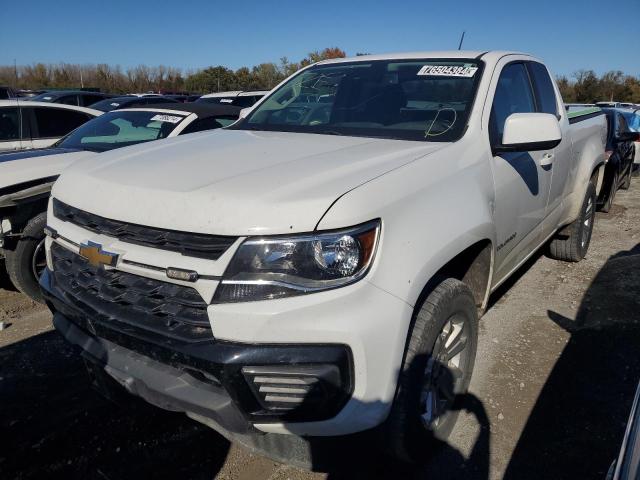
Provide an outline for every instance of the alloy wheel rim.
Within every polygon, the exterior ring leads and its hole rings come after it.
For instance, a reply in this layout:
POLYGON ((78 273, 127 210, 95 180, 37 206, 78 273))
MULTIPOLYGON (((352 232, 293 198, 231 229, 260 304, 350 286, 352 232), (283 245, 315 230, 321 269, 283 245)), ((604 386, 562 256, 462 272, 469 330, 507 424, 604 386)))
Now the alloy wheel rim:
POLYGON ((40 276, 46 267, 46 256, 44 247, 45 239, 42 239, 37 245, 32 256, 31 262, 32 272, 36 280, 40 278, 40 276))
POLYGON ((453 403, 456 394, 459 390, 459 386, 464 380, 468 354, 469 338, 468 334, 469 330, 465 316, 458 314, 451 316, 445 324, 436 340, 432 353, 427 362, 424 375, 424 381, 420 399, 420 414, 423 425, 430 430, 437 430, 444 422, 444 416, 453 403))

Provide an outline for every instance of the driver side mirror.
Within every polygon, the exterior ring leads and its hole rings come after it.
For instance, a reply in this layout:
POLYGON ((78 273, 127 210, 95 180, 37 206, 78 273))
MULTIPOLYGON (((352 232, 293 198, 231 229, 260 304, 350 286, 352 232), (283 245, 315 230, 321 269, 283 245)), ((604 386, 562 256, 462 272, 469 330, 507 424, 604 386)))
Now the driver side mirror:
POLYGON ((621 133, 615 138, 619 142, 627 142, 631 141, 635 142, 640 141, 640 133, 636 132, 628 131, 626 131, 621 133))
POLYGON ((549 150, 554 148, 562 141, 562 134, 558 120, 555 115, 543 113, 515 113, 508 116, 505 122, 501 144, 492 146, 493 153, 508 152, 515 152, 549 150))
POLYGON ((239 115, 239 119, 244 119, 250 112, 252 108, 251 107, 247 107, 240 110, 239 115))

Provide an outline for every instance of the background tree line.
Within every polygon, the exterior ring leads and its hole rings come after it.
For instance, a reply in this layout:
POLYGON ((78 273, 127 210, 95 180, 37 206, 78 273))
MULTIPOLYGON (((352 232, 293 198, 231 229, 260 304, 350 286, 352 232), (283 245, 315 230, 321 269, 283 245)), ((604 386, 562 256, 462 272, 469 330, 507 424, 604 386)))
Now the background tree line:
POLYGON ((346 57, 345 52, 336 47, 310 53, 299 62, 290 62, 286 57, 282 57, 279 63, 263 63, 251 68, 242 67, 234 71, 222 65, 208 67, 200 70, 184 72, 180 69, 163 65, 152 67, 144 65, 123 69, 119 65, 95 64, 82 65, 65 63, 55 64, 38 63, 25 66, 0 66, 0 85, 8 85, 18 89, 77 88, 83 86, 97 88, 105 92, 123 93, 156 91, 161 92, 171 91, 176 92, 186 91, 204 93, 233 90, 267 90, 272 88, 285 78, 300 68, 325 59, 346 57))
MULTIPOLYGON (((232 90, 254 90, 271 89, 282 80, 299 69, 320 60, 346 57, 345 52, 341 48, 334 47, 310 53, 299 62, 291 62, 283 56, 278 63, 264 63, 251 67, 242 67, 234 71, 222 65, 208 67, 200 70, 184 72, 180 69, 163 65, 152 67, 144 65, 123 69, 118 65, 97 64, 81 65, 64 63, 56 64, 37 63, 25 66, 0 66, 0 84, 22 89, 77 88, 81 86, 98 88, 102 91, 120 93, 156 91, 184 91, 204 93, 232 90)), ((560 76, 557 80, 565 102, 591 103, 603 100, 612 100, 640 103, 640 78, 625 74, 620 71, 611 71, 599 76, 592 70, 579 70, 570 77, 560 76)))
POLYGON ((629 75, 625 75, 622 71, 610 71, 598 77, 593 70, 579 70, 573 74, 572 79, 562 76, 557 78, 558 84, 564 100, 567 103, 577 102, 578 103, 592 103, 596 101, 610 101, 612 100, 624 102, 640 103, 640 78, 629 75))

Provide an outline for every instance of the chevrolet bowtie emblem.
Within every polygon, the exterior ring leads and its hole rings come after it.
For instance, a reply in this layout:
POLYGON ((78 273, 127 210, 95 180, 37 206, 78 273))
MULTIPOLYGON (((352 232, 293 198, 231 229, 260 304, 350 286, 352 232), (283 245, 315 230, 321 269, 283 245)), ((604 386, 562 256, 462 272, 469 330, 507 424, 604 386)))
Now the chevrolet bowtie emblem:
POLYGON ((108 266, 115 267, 118 259, 118 254, 111 253, 103 251, 101 245, 90 241, 85 244, 80 244, 79 254, 86 259, 87 259, 90 264, 96 267, 101 266, 108 266))

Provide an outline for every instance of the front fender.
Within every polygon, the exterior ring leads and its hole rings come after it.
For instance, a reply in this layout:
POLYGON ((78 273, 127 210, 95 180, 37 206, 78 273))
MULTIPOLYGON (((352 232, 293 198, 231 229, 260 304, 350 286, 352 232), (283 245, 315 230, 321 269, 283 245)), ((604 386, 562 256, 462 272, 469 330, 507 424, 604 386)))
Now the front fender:
POLYGON ((335 202, 319 223, 318 229, 339 228, 377 218, 382 218, 381 238, 374 263, 368 277, 370 282, 413 306, 417 301, 426 284, 433 275, 458 254, 477 242, 488 239, 495 245, 496 235, 491 208, 494 198, 493 178, 488 160, 478 153, 456 151, 455 145, 445 150, 450 154, 429 156, 379 177, 345 194, 335 202))

